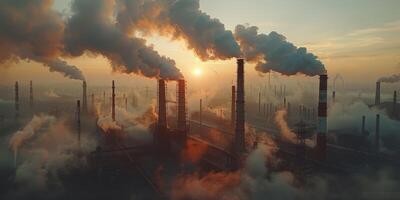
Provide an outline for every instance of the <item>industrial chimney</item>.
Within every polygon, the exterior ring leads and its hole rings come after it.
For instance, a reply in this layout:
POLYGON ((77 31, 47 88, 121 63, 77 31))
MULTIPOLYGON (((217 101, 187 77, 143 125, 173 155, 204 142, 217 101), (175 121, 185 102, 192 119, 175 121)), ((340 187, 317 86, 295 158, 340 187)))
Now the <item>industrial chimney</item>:
POLYGON ((30 84, 30 99, 29 104, 32 109, 33 107, 33 103, 34 105, 33 100, 33 84, 31 79, 30 84))
POLYGON ((376 125, 375 140, 375 145, 376 151, 379 151, 380 149, 380 141, 379 143, 380 137, 380 116, 378 113, 376 116, 376 125))
POLYGON ((334 90, 332 93, 332 102, 335 103, 336 99, 336 93, 334 90))
POLYGON ((179 131, 184 131, 186 136, 187 126, 187 122, 186 103, 186 83, 184 79, 180 79, 179 81, 178 79, 178 91, 177 95, 178 111, 178 124, 177 126, 179 131))
POLYGON ((326 157, 326 148, 327 120, 327 84, 328 76, 325 74, 321 75, 320 76, 319 95, 318 116, 318 124, 317 143, 316 147, 317 153, 317 158, 323 161, 326 157))
POLYGON ((115 83, 113 79, 112 84, 112 120, 115 121, 115 83))
POLYGON ((86 81, 83 81, 83 86, 82 84, 83 89, 82 104, 82 111, 85 113, 87 113, 87 86, 86 81))
POLYGON ((244 80, 244 59, 237 59, 237 88, 236 109, 236 119, 235 132, 234 141, 235 153, 239 154, 245 151, 245 101, 244 80))
POLYGON ((376 82, 376 92, 375 101, 375 105, 380 105, 380 92, 381 84, 378 80, 378 82, 376 82))
POLYGON ((166 102, 166 87, 165 80, 160 79, 159 81, 158 79, 158 128, 161 130, 165 130, 167 129, 166 102))
POLYGON ((19 90, 18 81, 16 81, 15 84, 15 118, 18 118, 19 116, 19 90))
POLYGON ((81 112, 80 104, 80 100, 77 100, 77 108, 76 113, 77 125, 77 129, 78 145, 79 149, 81 145, 81 138, 80 140, 81 134, 81 121, 80 110, 81 112))
POLYGON ((235 124, 236 106, 236 89, 234 85, 232 85, 232 89, 231 93, 232 91, 231 96, 232 94, 231 101, 231 124, 233 128, 235 124))

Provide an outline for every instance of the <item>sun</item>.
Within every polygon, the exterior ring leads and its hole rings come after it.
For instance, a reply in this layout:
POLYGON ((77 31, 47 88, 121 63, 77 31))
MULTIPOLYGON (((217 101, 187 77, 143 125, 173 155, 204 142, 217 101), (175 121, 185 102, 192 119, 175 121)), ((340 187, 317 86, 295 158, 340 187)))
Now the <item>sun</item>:
POLYGON ((201 68, 195 68, 193 71, 193 75, 199 77, 203 74, 203 72, 201 68))

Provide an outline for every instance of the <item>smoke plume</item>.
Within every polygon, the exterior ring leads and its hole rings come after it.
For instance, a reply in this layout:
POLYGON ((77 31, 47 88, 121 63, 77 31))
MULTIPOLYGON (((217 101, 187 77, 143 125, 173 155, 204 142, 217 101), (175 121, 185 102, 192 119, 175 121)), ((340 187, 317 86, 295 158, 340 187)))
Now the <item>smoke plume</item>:
POLYGON ((130 32, 139 30, 146 33, 156 32, 162 35, 170 36, 174 39, 182 39, 186 41, 188 48, 194 50, 197 55, 203 60, 218 59, 227 59, 240 56, 240 48, 235 40, 231 31, 225 29, 225 26, 218 19, 212 18, 207 14, 201 11, 199 0, 156 0, 152 1, 144 0, 121 0, 121 10, 117 18, 120 28, 126 32, 130 32))
POLYGON ((394 75, 379 78, 378 81, 380 82, 391 83, 395 83, 400 81, 400 74, 392 74, 394 75))
POLYGON ((298 73, 304 74, 310 76, 314 76, 326 73, 325 67, 317 58, 314 54, 307 52, 307 49, 303 47, 295 47, 292 43, 288 42, 284 36, 274 31, 267 35, 258 33, 258 27, 254 26, 247 27, 239 24, 235 29, 235 38, 239 41, 241 48, 246 60, 258 63, 255 70, 265 73, 272 71, 275 71, 285 75, 294 75, 298 73))
POLYGON ((338 79, 339 81, 339 78, 342 82, 343 88, 344 86, 344 80, 342 76, 340 75, 342 74, 336 74, 336 75, 333 81, 333 87, 334 91, 336 88, 336 83, 338 79))
POLYGON ((49 0, 41 1, 21 0, 17 1, 11 0, 2 0, 0 3, 0 54, 0 64, 10 60, 16 62, 19 60, 32 60, 43 64, 48 67, 50 71, 58 72, 69 78, 73 79, 84 80, 83 74, 77 67, 68 64, 64 61, 58 58, 64 54, 63 50, 64 46, 63 41, 65 25, 61 15, 51 9, 53 1, 49 0))
POLYGON ((113 20, 113 13, 116 5, 114 0, 101 0, 97 1, 85 0, 75 0, 72 4, 72 17, 68 20, 66 30, 65 42, 67 52, 72 56, 81 56, 87 51, 105 56, 110 62, 114 71, 131 74, 132 73, 141 75, 152 78, 175 79, 182 78, 182 75, 172 59, 160 55, 151 47, 146 46, 146 41, 142 39, 131 37, 123 32, 118 28, 113 20))

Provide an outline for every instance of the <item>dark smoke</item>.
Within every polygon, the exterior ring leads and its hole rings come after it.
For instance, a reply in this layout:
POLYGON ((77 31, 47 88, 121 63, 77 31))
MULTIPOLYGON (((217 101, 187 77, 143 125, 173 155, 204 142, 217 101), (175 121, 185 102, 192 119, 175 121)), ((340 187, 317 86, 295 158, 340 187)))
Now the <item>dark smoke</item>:
POLYGON ((218 59, 227 59, 240 56, 240 48, 235 40, 231 31, 225 29, 225 26, 218 19, 212 18, 208 15, 200 10, 199 0, 121 0, 121 10, 117 18, 121 29, 127 32, 137 31, 139 29, 143 32, 157 32, 163 35, 170 36, 175 39, 183 39, 187 42, 188 48, 193 49, 198 56, 203 60, 218 59))
POLYGON ((314 54, 307 52, 307 49, 303 47, 295 47, 292 43, 288 42, 284 36, 274 31, 267 35, 258 33, 258 27, 254 26, 246 27, 242 25, 238 25, 235 29, 235 37, 239 42, 246 60, 250 61, 257 62, 256 69, 258 71, 266 73, 266 72, 275 71, 285 75, 293 75, 300 73, 310 76, 325 74, 326 70, 324 66, 317 58, 314 54))
POLYGON ((400 74, 392 74, 394 75, 383 77, 382 77, 377 81, 382 82, 391 83, 395 83, 400 81, 400 74))
POLYGON ((65 76, 73 79, 84 80, 82 72, 76 67, 68 64, 58 58, 63 55, 63 45, 62 41, 64 36, 64 23, 60 14, 51 10, 52 0, 34 0, 1 0, 0 5, 0 64, 7 61, 30 60, 36 61, 48 66, 50 71, 60 72, 65 76))
POLYGON ((112 19, 115 6, 115 2, 106 0, 93 1, 89 0, 75 0, 72 5, 73 16, 68 21, 66 31, 66 50, 73 56, 79 56, 83 54, 87 51, 103 55, 109 59, 113 67, 114 71, 125 73, 133 73, 143 75, 147 77, 170 79, 177 79, 182 78, 182 75, 172 59, 160 55, 151 47, 146 47, 145 40, 128 36, 118 29, 112 19))

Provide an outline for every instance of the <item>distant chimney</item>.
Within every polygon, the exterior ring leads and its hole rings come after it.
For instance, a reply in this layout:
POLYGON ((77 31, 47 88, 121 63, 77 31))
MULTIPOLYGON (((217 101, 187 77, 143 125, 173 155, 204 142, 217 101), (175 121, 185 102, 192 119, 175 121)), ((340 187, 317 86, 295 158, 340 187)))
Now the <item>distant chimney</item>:
POLYGON ((237 88, 236 109, 236 120, 234 141, 235 153, 239 154, 245 151, 245 101, 244 80, 244 59, 237 59, 237 88))
POLYGON ((34 104, 33 99, 33 84, 31 79, 30 84, 30 99, 29 104, 32 109, 34 104))
POLYGON ((366 117, 364 116, 362 116, 362 126, 361 131, 362 135, 366 135, 365 126, 366 117))
POLYGON ((124 98, 125 106, 125 110, 128 111, 128 99, 126 95, 124 98))
POLYGON ((165 80, 161 79, 159 80, 158 81, 158 124, 159 130, 161 130, 165 131, 167 128, 167 122, 166 103, 166 87, 165 80))
POLYGON ((81 112, 80 104, 80 100, 77 100, 77 108, 76 112, 77 126, 77 130, 78 144, 79 149, 81 145, 81 121, 80 110, 81 112))
POLYGON ((394 91, 393 98, 393 116, 396 117, 397 117, 397 91, 394 91))
POLYGON ((380 116, 378 113, 376 116, 376 125, 375 140, 375 145, 376 151, 379 151, 380 149, 380 140, 379 142, 380 138, 380 116))
POLYGON ((335 103, 336 101, 336 93, 334 90, 332 93, 332 102, 335 103))
POLYGON ((378 80, 378 82, 376 82, 376 92, 375 101, 375 105, 380 105, 380 94, 381 96, 380 92, 381 84, 378 80))
POLYGON ((259 92, 258 99, 258 112, 260 115, 261 111, 261 92, 259 92))
POLYGON ((231 125, 234 126, 235 124, 236 107, 236 89, 234 85, 232 85, 231 94, 231 125))
POLYGON ((87 108, 88 110, 87 105, 87 86, 86 81, 83 81, 83 86, 82 84, 83 89, 82 104, 83 107, 82 108, 83 113, 87 113, 87 108))
POLYGON ((18 118, 19 116, 19 90, 18 81, 16 81, 15 84, 15 118, 18 118))
POLYGON ((178 130, 183 131, 186 133, 187 129, 187 120, 186 101, 186 84, 184 79, 180 79, 179 81, 178 79, 178 91, 177 95, 178 113, 178 130))
POLYGON ((318 116, 318 121, 317 146, 316 144, 317 150, 317 158, 323 161, 326 157, 326 146, 327 140, 326 142, 327 126, 327 83, 328 77, 325 73, 324 75, 320 75, 319 95, 318 116))
POLYGON ((115 83, 113 79, 112 84, 112 120, 115 121, 115 83))

